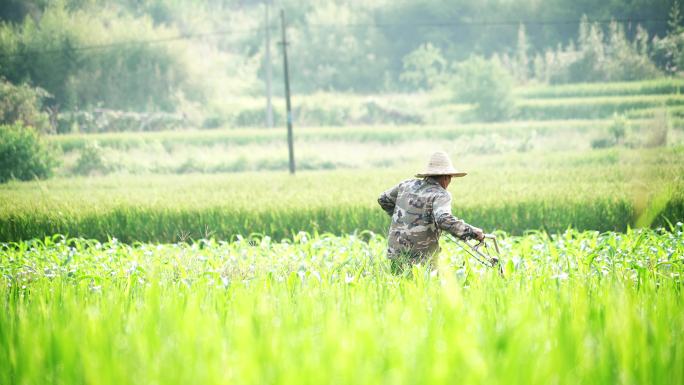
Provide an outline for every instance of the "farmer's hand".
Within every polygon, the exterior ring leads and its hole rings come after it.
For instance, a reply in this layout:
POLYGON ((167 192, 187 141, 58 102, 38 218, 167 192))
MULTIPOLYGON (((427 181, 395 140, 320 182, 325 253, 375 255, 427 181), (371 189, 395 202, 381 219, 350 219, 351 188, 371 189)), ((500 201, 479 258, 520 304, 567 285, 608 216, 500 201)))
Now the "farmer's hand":
POLYGON ((474 235, 474 239, 478 240, 479 241, 483 241, 485 237, 485 234, 483 230, 479 228, 473 226, 472 229, 472 231, 474 235))

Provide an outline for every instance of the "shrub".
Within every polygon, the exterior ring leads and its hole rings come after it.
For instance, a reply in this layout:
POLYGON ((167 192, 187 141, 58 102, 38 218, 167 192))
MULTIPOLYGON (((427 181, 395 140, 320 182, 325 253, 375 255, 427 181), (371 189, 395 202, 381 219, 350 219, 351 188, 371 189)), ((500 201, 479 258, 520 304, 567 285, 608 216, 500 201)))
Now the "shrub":
POLYGON ((656 111, 652 120, 647 125, 649 134, 644 144, 645 147, 659 147, 666 146, 670 122, 669 116, 667 110, 663 108, 656 111))
POLYGON ((615 114, 612 124, 608 128, 608 130, 613 139, 615 143, 621 143, 624 139, 627 129, 628 123, 626 119, 621 115, 615 114))
POLYGON ((508 118, 514 113, 514 102, 512 90, 512 78, 504 68, 495 60, 487 60, 478 56, 474 56, 463 62, 459 63, 456 67, 456 75, 453 87, 456 93, 456 101, 461 102, 476 104, 475 112, 480 119, 487 121, 496 121, 508 118))
POLYGON ((101 147, 99 146, 97 142, 88 142, 81 150, 80 156, 76 164, 73 169, 73 173, 80 175, 105 174, 109 172, 110 168, 105 162, 103 156, 101 147))
POLYGON ((91 110, 85 110, 70 112, 60 113, 57 118, 57 133, 66 133, 79 132, 86 133, 117 132, 130 132, 161 131, 185 128, 187 121, 182 114, 177 114, 160 112, 140 113, 99 108, 91 110))
POLYGON ((26 126, 34 127, 41 132, 45 132, 50 131, 50 127, 48 114, 42 110, 43 104, 43 100, 50 96, 47 92, 40 88, 34 88, 25 84, 15 85, 4 79, 0 78, 0 124, 13 124, 18 122, 26 126))
POLYGON ((12 179, 27 180, 37 178, 43 179, 50 176, 53 169, 57 164, 55 156, 43 141, 35 129, 18 123, 11 125, 0 125, 0 184, 12 179))
POLYGON ((592 149, 600 149, 612 147, 615 145, 613 138, 607 137, 601 137, 595 139, 591 141, 591 145, 592 149))

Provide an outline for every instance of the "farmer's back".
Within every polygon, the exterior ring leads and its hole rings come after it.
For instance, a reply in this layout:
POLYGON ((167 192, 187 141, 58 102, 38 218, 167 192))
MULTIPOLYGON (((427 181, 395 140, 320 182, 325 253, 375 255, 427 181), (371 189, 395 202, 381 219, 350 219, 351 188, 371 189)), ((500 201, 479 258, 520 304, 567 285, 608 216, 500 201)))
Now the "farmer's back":
POLYGON ((431 179, 412 179, 403 182, 386 192, 381 198, 381 205, 392 217, 392 223, 389 230, 388 251, 390 255, 395 255, 403 251, 418 255, 429 255, 435 253, 439 248, 438 240, 441 232, 436 223, 434 208, 439 208, 450 200, 449 193, 435 181, 431 179), (392 205, 392 198, 396 199, 392 205))
POLYGON ((432 263, 439 250, 439 239, 441 231, 445 231, 460 239, 475 238, 482 240, 485 236, 481 229, 469 225, 462 220, 455 217, 451 212, 451 194, 446 190, 452 177, 461 177, 467 174, 455 169, 446 153, 442 152, 435 152, 431 157, 425 172, 416 175, 419 179, 411 179, 402 182, 382 193, 378 199, 380 205, 392 218, 388 238, 388 257, 395 263, 420 263, 425 262, 432 263))

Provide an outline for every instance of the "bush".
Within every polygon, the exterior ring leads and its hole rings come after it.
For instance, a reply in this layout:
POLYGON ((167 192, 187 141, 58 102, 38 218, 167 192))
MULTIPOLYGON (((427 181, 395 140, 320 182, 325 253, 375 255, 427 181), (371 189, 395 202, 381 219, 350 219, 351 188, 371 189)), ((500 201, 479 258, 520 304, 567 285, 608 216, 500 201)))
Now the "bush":
POLYGON ((609 137, 601 137, 595 139, 591 141, 591 145, 592 149, 600 149, 612 147, 616 144, 613 138, 609 137))
POLYGON ((612 123, 608 128, 609 133, 612 137, 615 143, 618 144, 624 140, 628 125, 628 121, 621 115, 615 114, 612 123))
POLYGON ((645 147, 661 147, 667 145, 667 139, 670 126, 670 120, 669 115, 666 109, 659 109, 654 115, 653 119, 647 125, 647 127, 649 134, 644 144, 645 147))
POLYGON ((89 142, 81 149, 81 154, 73 170, 75 174, 81 175, 104 174, 108 173, 110 169, 104 161, 101 148, 97 142, 89 142))
POLYGON ((512 78, 504 68, 495 60, 487 60, 478 56, 474 56, 456 66, 456 75, 453 87, 456 93, 456 101, 461 102, 476 104, 475 112, 480 119, 487 121, 494 121, 503 120, 510 117, 514 111, 514 100, 512 90, 512 78))
POLYGON ((32 127, 26 127, 19 123, 12 125, 0 125, 0 184, 12 179, 29 180, 36 178, 44 179, 50 176, 57 162, 55 156, 41 139, 38 133, 32 127))
POLYGON ((0 78, 0 124, 9 124, 20 123, 26 126, 34 127, 41 132, 47 132, 51 130, 48 114, 42 110, 43 104, 43 100, 50 96, 46 91, 40 88, 34 88, 25 84, 19 85, 15 85, 4 79, 0 78))
POLYGON ((75 132, 88 133, 115 132, 137 132, 173 130, 186 127, 187 119, 181 114, 176 114, 160 112, 152 113, 140 113, 99 108, 88 111, 84 111, 68 112, 59 114, 57 118, 57 133, 71 133, 75 132))

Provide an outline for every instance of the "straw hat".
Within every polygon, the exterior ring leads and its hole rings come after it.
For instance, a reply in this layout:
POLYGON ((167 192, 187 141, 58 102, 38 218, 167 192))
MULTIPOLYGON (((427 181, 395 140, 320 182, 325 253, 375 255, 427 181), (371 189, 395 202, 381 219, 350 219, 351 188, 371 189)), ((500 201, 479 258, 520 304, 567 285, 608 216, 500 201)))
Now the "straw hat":
POLYGON ((460 172, 454 168, 451 161, 449 157, 444 151, 439 151, 432 154, 428 163, 426 170, 422 173, 416 174, 416 177, 438 176, 443 175, 450 175, 454 177, 462 177, 468 174, 464 172, 460 172))

